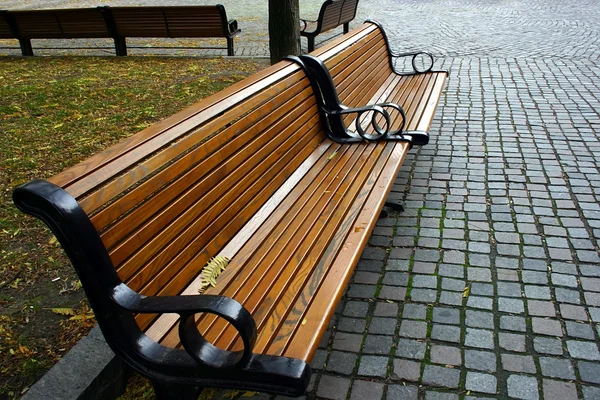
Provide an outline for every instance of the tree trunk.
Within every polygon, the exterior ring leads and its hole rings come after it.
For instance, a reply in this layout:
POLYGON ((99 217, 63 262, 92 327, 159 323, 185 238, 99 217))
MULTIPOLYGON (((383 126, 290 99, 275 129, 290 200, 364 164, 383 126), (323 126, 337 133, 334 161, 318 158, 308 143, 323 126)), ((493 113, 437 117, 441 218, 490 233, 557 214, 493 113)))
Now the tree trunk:
POLYGON ((299 0, 269 0, 269 38, 270 56, 271 64, 278 62, 284 57, 290 55, 299 55, 301 50, 300 43, 299 20, 299 0))

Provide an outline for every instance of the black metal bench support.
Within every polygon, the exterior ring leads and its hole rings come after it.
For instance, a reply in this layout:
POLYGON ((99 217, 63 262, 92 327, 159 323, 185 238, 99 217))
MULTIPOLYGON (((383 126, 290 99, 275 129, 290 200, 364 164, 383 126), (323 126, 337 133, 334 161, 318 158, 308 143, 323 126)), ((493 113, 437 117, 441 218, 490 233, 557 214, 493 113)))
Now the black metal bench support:
POLYGON ((119 56, 127 56, 126 38, 122 37, 115 37, 114 39, 116 55, 119 56))
POLYGON ((234 54, 234 38, 232 37, 227 37, 227 48, 228 56, 233 56, 234 54))
POLYGON ((307 36, 308 44, 308 52, 312 52, 314 50, 315 46, 315 37, 313 36, 307 36))
POLYGON ((30 39, 19 39, 19 42, 21 50, 23 56, 34 56, 31 41, 30 39))

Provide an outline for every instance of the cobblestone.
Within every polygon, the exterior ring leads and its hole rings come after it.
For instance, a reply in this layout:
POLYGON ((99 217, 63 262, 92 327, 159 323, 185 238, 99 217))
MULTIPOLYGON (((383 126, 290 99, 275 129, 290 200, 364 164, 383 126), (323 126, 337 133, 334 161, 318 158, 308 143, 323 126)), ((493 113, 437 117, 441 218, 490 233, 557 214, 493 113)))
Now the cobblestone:
POLYGON ((458 386, 460 376, 460 372, 459 370, 442 367, 431 365, 426 365, 423 373, 422 382, 427 385, 442 387, 453 388, 457 388, 458 386))
POLYGON ((525 336, 523 335, 516 334, 504 332, 499 332, 498 337, 499 335, 499 344, 501 348, 506 350, 518 352, 525 352, 526 348, 525 341, 525 336))
POLYGON ((359 380, 353 382, 351 395, 350 399, 353 400, 372 399, 376 400, 382 398, 385 385, 381 383, 359 380))
POLYGON ((502 365, 505 370, 510 371, 516 372, 529 373, 533 374, 537 371, 532 356, 525 356, 509 354, 502 354, 502 365))
POLYGON ((403 339, 399 339, 397 344, 396 355, 402 357, 421 360, 424 358, 426 347, 426 343, 408 339, 403 339))
POLYGON ((351 383, 350 379, 336 377, 332 376, 325 375, 321 377, 317 391, 317 395, 322 398, 336 400, 341 400, 345 399, 351 383))
POLYGON ((539 361, 542 373, 543 376, 565 379, 575 379, 574 370, 569 360, 565 359, 545 357, 540 357, 539 361))
POLYGON ((418 391, 417 387, 413 386, 391 385, 388 387, 386 399, 395 400, 417 400, 418 396, 418 391))
POLYGON ((487 351, 483 351, 466 349, 464 352, 465 356, 465 366, 470 369, 492 372, 496 372, 496 355, 493 353, 487 351))
POLYGON ((589 360, 600 360, 600 353, 597 344, 593 342, 589 342, 569 340, 567 343, 567 347, 570 355, 575 358, 589 360))
POLYGON ((432 345, 430 351, 430 358, 433 363, 458 366, 462 364, 462 358, 460 349, 455 347, 438 345, 432 345))
POLYGON ((358 374, 362 376, 367 376, 380 377, 382 378, 386 376, 387 365, 388 361, 387 357, 373 356, 363 355, 359 365, 358 374))
POLYGON ((573 383, 543 379, 543 391, 545 400, 557 400, 576 399, 578 396, 576 387, 573 383))
POLYGON ((418 382, 420 378, 421 366, 420 362, 413 361, 401 359, 394 359, 393 366, 393 378, 398 379, 416 382, 418 382))
POLYGON ((507 380, 508 395, 515 398, 519 399, 528 400, 535 400, 539 399, 538 384, 535 378, 527 376, 517 375, 510 375, 507 380))
POLYGON ((466 328, 465 346, 481 348, 489 349, 493 349, 494 347, 493 331, 491 331, 480 329, 466 328))
POLYGON ((476 372, 469 371, 467 373, 465 386, 467 390, 478 392, 493 394, 496 393, 497 385, 497 378, 493 375, 476 372))

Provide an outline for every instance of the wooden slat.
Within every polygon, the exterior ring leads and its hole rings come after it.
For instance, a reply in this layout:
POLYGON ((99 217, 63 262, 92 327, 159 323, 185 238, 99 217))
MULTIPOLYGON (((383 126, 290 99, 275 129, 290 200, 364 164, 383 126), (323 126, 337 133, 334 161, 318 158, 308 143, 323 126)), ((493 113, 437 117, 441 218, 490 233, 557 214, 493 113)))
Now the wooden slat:
POLYGON ((104 19, 99 9, 95 8, 86 8, 82 9, 33 10, 21 11, 7 11, 14 20, 21 36, 25 38, 107 38, 111 37, 106 26, 104 19))
MULTIPOLYGON (((263 89, 264 85, 257 87, 246 88, 237 97, 224 99, 221 103, 195 115, 166 130, 154 135, 148 140, 120 155, 102 168, 90 174, 67 188, 68 192, 75 197, 85 193, 112 179, 117 175, 125 171, 160 149, 192 132, 205 121, 214 118, 230 108, 235 104, 256 93, 257 89, 263 89)), ((99 191, 100 196, 92 201, 83 200, 79 201, 87 212, 94 210, 112 198, 115 192, 99 191)), ((268 87, 265 91, 267 95, 272 96, 286 89, 287 82, 282 87, 276 86, 268 87)), ((234 117, 240 117, 249 110, 245 107, 238 107, 233 109, 234 113, 229 114, 232 122, 234 117)), ((279 72, 265 79, 273 83, 284 77, 279 72)), ((123 182, 117 182, 118 188, 122 190, 133 184, 125 179, 123 182)), ((198 140, 206 139, 213 131, 205 131, 203 137, 199 137, 198 140)), ((228 122, 220 120, 217 122, 221 125, 228 122)), ((263 98, 255 98, 256 103, 260 102, 263 98)), ((154 171, 146 171, 146 175, 154 171)))
MULTIPOLYGON (((348 265, 355 265, 358 261, 374 225, 378 214, 387 196, 381 196, 381 192, 385 193, 389 192, 407 151, 407 145, 403 143, 394 144, 389 142, 386 147, 393 147, 394 151, 387 165, 381 169, 382 173, 379 181, 373 186, 377 188, 376 193, 360 206, 360 201, 352 210, 352 214, 359 212, 358 219, 350 220, 346 223, 351 229, 345 241, 340 237, 333 241, 328 249, 327 254, 336 254, 335 247, 338 248, 338 256, 330 266, 328 275, 322 280, 321 286, 317 292, 312 294, 310 304, 321 305, 310 307, 302 314, 294 314, 294 318, 286 322, 288 330, 279 331, 274 343, 267 349, 267 353, 284 355, 288 357, 311 360, 321 338, 353 271, 348 265), (293 335, 287 340, 282 340, 287 334, 292 332, 291 328, 295 328, 293 335), (314 332, 320 332, 315 336, 314 332)), ((304 307, 303 303, 311 292, 303 292, 299 302, 304 307)), ((323 265, 328 260, 322 260, 323 265)))
MULTIPOLYGON (((269 129, 247 146, 243 148, 227 163, 217 168, 210 169, 211 173, 204 179, 200 181, 189 190, 181 190, 182 195, 148 222, 131 233, 128 239, 121 243, 111 251, 110 255, 116 265, 120 265, 132 252, 132 245, 152 239, 140 252, 140 257, 129 258, 120 268, 119 272, 125 280, 129 274, 125 272, 132 269, 136 270, 139 265, 143 264, 166 244, 173 240, 173 236, 168 236, 168 230, 157 235, 169 221, 176 219, 173 229, 180 230, 191 222, 201 217, 202 213, 210 206, 221 200, 232 187, 241 187, 240 192, 246 191, 251 182, 243 179, 257 167, 265 168, 274 162, 272 152, 279 147, 279 142, 272 139, 269 134, 273 134, 273 129, 269 129), (187 209, 194 212, 181 213, 187 209), (191 205, 197 203, 196 207, 191 205)), ((304 123, 308 123, 311 116, 307 113, 304 117, 289 126, 291 133, 304 123)), ((276 127, 288 123, 288 119, 283 119, 276 127)), ((187 184, 185 176, 179 181, 183 185, 187 184)), ((317 120, 316 111, 314 111, 312 121, 317 120)), ((289 138, 285 138, 288 146, 292 143, 289 138)), ((297 134, 292 136, 296 138, 301 135, 297 134)), ((232 193, 232 197, 239 194, 232 193)), ((199 168, 204 167, 200 163, 199 168)))
MULTIPOLYGON (((179 272, 178 279, 183 279, 183 281, 175 287, 167 287, 158 293, 160 295, 176 294, 173 291, 178 290, 178 294, 198 273, 198 267, 203 267, 210 256, 218 254, 219 250, 228 243, 228 239, 234 236, 250 218, 246 218, 255 214, 265 202, 274 192, 291 174, 314 150, 318 144, 322 141, 322 132, 318 128, 315 120, 314 129, 309 130, 294 146, 304 151, 292 150, 287 152, 287 154, 277 154, 284 157, 279 157, 278 162, 271 167, 269 171, 264 175, 264 179, 270 184, 265 193, 258 193, 253 202, 241 197, 239 202, 246 205, 231 222, 220 231, 214 234, 211 242, 207 244, 205 249, 200 249, 195 258, 189 262, 186 273, 179 272), (291 153, 297 153, 296 159, 291 157, 291 153), (199 262, 197 258, 203 258, 199 262), (183 287, 181 283, 185 284, 183 287)), ((141 323, 146 316, 141 316, 138 323, 141 323)))
MULTIPOLYGON (((195 144, 204 140, 216 129, 220 129, 229 122, 239 118, 239 113, 223 114, 223 122, 219 119, 204 125, 182 140, 167 148, 158 155, 128 171, 126 175, 121 175, 120 180, 129 180, 129 185, 135 184, 141 175, 145 172, 157 170, 166 159, 176 160, 168 169, 161 171, 144 183, 92 217, 92 221, 98 230, 103 230, 113 221, 123 214, 130 211, 150 194, 154 192, 167 182, 185 173, 179 180, 184 180, 188 187, 192 182, 187 175, 195 176, 194 181, 199 179, 205 171, 211 170, 216 166, 220 159, 231 156, 235 150, 244 143, 243 139, 251 136, 247 126, 264 127, 283 115, 283 111, 276 109, 267 119, 263 109, 259 108, 246 115, 216 136, 212 137, 200 147, 177 160, 178 156, 195 144), (189 170, 194 164, 198 164, 194 169, 189 170)), ((310 99, 307 87, 309 82, 302 80, 299 85, 293 85, 288 92, 280 94, 270 100, 275 106, 279 107, 289 102, 285 108, 288 112, 290 107, 294 107, 303 99, 310 99), (288 97, 292 97, 291 103, 288 97)), ((118 225, 125 225, 125 229, 133 229, 132 225, 143 214, 151 214, 159 209, 172 199, 172 195, 165 194, 165 199, 146 204, 119 222, 118 225)), ((103 232, 103 240, 106 246, 110 248, 125 234, 113 232, 118 228, 113 226, 109 231, 103 232)), ((264 101, 270 97, 269 93, 262 93, 261 98, 254 101, 264 101)), ((107 185, 98 194, 106 197, 107 185)), ((125 186, 119 182, 110 183, 114 185, 125 186)), ((304 106, 303 110, 310 106, 310 102, 304 106)), ((182 188, 173 188, 178 192, 182 188)), ((99 200, 96 204, 101 204, 103 200, 99 200)), ((112 193, 119 193, 117 188, 112 193)), ((90 196, 84 200, 89 201, 90 196)))
POLYGON ((218 7, 214 6, 171 6, 167 7, 110 7, 111 12, 114 16, 118 33, 126 37, 223 37, 227 23, 218 7))

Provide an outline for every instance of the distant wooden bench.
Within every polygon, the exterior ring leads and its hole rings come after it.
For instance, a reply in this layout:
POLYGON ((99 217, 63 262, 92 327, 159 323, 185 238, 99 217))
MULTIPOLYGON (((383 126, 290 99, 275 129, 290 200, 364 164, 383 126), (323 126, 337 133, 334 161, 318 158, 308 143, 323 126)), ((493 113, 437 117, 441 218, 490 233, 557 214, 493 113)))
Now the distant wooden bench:
POLYGON ((317 20, 312 21, 301 19, 301 35, 307 37, 308 43, 308 51, 311 52, 314 50, 315 38, 319 34, 330 30, 342 25, 344 33, 348 33, 349 29, 349 22, 355 18, 358 4, 358 0, 327 0, 322 6, 317 20))
POLYGON ((37 179, 14 190, 13 198, 18 208, 45 221, 53 231, 75 266, 107 342, 118 356, 152 380, 158 398, 195 398, 197 387, 226 387, 298 396, 305 392, 310 378, 309 364, 360 257, 410 146, 427 142, 427 133, 447 76, 446 72, 395 73, 384 32, 374 23, 367 23, 321 48, 315 54, 278 63, 133 136, 46 181, 37 179), (199 295, 201 269, 215 256, 225 256, 231 261, 214 286, 199 295), (326 90, 326 84, 336 85, 323 98, 314 90, 326 90), (353 108, 329 102, 336 99, 353 108), (396 104, 402 105, 405 119, 396 104))
POLYGON ((179 38, 204 38, 221 37, 226 38, 228 55, 234 55, 234 37, 241 32, 235 20, 228 20, 223 5, 214 6, 176 6, 154 7, 106 7, 75 9, 8 11, 0 11, 0 38, 18 38, 23 56, 34 56, 30 39, 57 39, 110 38, 114 39, 117 56, 127 56, 126 38, 138 37, 179 38))

